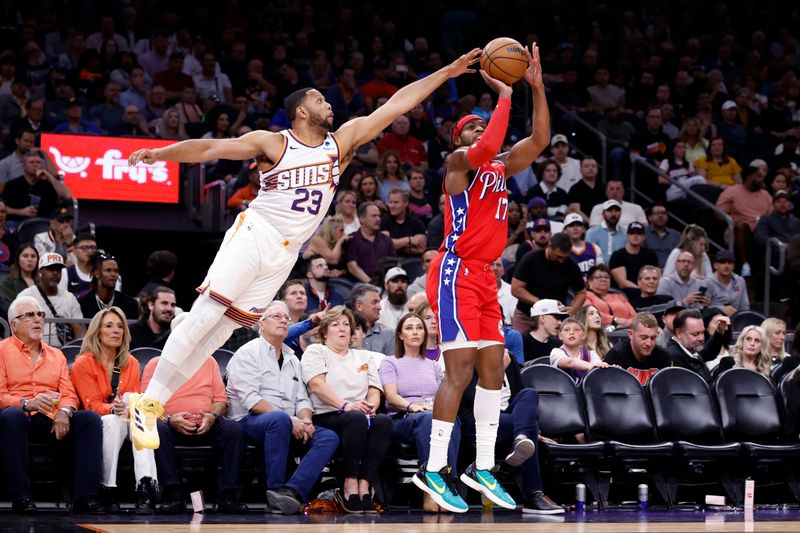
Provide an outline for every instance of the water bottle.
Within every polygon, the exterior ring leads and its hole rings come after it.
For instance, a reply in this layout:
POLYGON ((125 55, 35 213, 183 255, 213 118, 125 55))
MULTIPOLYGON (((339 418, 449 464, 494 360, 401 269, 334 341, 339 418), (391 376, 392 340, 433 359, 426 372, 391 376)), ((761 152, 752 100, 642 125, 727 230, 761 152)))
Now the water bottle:
POLYGON ((649 489, 647 484, 639 484, 638 487, 638 498, 637 496, 638 504, 640 509, 647 509, 648 507, 649 493, 649 489))
POLYGON ((586 493, 586 488, 585 484, 576 484, 575 491, 576 507, 576 511, 585 511, 586 493))

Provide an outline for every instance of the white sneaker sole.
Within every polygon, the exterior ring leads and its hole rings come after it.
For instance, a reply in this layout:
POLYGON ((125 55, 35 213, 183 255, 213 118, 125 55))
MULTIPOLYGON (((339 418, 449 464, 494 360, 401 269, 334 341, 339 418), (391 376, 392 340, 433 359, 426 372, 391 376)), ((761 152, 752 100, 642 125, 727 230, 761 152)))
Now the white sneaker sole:
POLYGON ((429 487, 415 475, 412 478, 413 484, 426 493, 431 496, 435 503, 443 509, 453 513, 466 513, 469 508, 458 508, 449 504, 435 491, 429 487))
POLYGON ((526 514, 530 514, 547 515, 561 514, 565 513, 565 509, 561 508, 553 510, 538 510, 530 509, 523 507, 522 513, 526 514))
POLYGON ((524 439, 513 449, 506 458, 505 461, 509 466, 518 467, 531 458, 535 452, 535 445, 531 439, 524 439))
POLYGON ((465 474, 460 475, 461 481, 474 490, 479 492, 491 500, 496 505, 505 509, 514 510, 516 509, 516 504, 510 504, 500 499, 490 490, 474 480, 465 474))

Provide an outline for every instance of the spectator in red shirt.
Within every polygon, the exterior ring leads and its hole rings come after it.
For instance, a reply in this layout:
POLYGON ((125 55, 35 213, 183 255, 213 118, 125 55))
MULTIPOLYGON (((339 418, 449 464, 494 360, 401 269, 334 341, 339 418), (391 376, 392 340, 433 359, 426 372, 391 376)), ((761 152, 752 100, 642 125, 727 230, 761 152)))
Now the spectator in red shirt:
POLYGON ((37 508, 31 497, 31 487, 27 471, 29 441, 44 443, 51 447, 69 446, 74 452, 75 481, 73 511, 83 513, 100 513, 103 509, 97 499, 97 490, 101 480, 102 458, 102 423, 99 415, 93 411, 77 411, 79 400, 69 376, 66 359, 61 351, 42 342, 44 314, 37 300, 31 296, 18 298, 10 304, 8 317, 13 336, 0 341, 0 448, 6 490, 12 500, 12 510, 16 512, 34 512, 37 508))
POLYGON ((377 59, 373 66, 373 80, 363 85, 361 89, 368 111, 370 112, 375 109, 377 100, 382 97, 389 98, 400 89, 387 81, 390 72, 388 63, 382 59, 377 59))
POLYGON ((421 141, 415 137, 409 135, 410 121, 407 116, 401 115, 395 119, 392 125, 392 132, 385 135, 381 138, 378 144, 379 153, 382 154, 389 150, 393 150, 399 154, 401 162, 413 166, 421 166, 424 170, 428 166, 426 149, 421 141))
POLYGON ((194 82, 192 77, 183 72, 184 58, 184 54, 179 52, 173 52, 169 57, 167 65, 167 69, 156 73, 153 82, 153 86, 160 85, 164 87, 166 91, 166 100, 170 102, 177 102, 180 98, 182 90, 189 87, 194 88, 194 82))

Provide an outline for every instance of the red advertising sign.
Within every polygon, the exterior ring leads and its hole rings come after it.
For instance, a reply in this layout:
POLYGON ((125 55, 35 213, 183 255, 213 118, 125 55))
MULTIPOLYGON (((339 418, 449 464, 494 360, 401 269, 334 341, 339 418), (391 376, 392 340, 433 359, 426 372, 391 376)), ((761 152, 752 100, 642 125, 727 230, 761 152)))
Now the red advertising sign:
POLYGON ((133 151, 143 148, 159 148, 176 142, 143 138, 127 138, 44 133, 41 137, 41 147, 48 153, 58 169, 65 174, 65 183, 70 189, 74 197, 80 199, 109 200, 137 202, 177 203, 179 199, 179 163, 159 161, 152 165, 140 163, 133 167, 128 166, 128 157, 133 151))

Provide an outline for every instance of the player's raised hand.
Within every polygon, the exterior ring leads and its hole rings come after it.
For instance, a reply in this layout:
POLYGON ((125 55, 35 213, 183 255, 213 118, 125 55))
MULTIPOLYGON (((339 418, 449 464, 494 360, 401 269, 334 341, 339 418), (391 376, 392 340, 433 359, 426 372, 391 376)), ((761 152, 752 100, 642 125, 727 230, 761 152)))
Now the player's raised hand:
POLYGON ((481 48, 476 48, 461 56, 450 64, 448 67, 449 71, 449 77, 453 78, 465 73, 473 73, 477 70, 469 67, 478 62, 481 54, 481 48))
POLYGON ((543 88, 544 86, 539 51, 537 44, 533 42, 530 52, 527 47, 523 49, 528 59, 529 65, 525 72, 523 74, 524 79, 533 87, 538 88, 543 88))
POLYGON ((134 166, 140 162, 144 162, 146 164, 152 164, 156 162, 157 158, 154 151, 149 149, 141 149, 133 152, 129 157, 128 163, 130 166, 134 166))
POLYGON ((504 98, 510 98, 512 93, 512 88, 507 84, 490 76, 485 70, 480 70, 480 74, 483 78, 486 84, 489 85, 492 90, 497 93, 499 97, 504 98))

